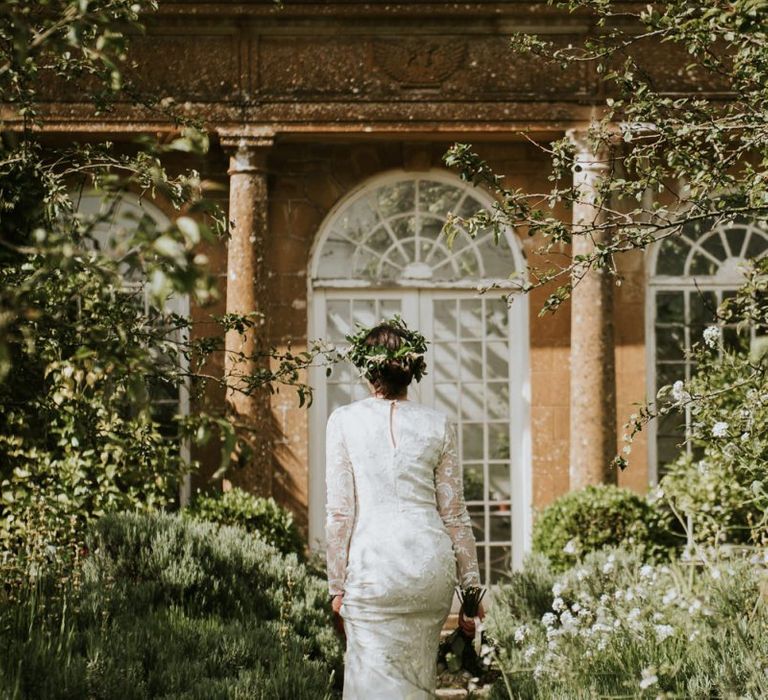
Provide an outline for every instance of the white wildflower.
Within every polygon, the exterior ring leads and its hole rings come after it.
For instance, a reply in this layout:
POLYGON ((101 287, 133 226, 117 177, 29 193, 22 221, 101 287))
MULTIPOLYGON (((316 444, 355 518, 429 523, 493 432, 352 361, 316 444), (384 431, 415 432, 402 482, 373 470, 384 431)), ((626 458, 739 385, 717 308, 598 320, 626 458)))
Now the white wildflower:
POLYGON ((570 555, 576 555, 578 552, 578 548, 577 543, 575 539, 570 539, 563 548, 563 553, 570 555))
POLYGON ((663 642, 670 637, 674 635, 675 632, 673 626, 666 624, 658 624, 654 626, 657 639, 659 642, 663 642))
POLYGON ((641 567, 640 572, 640 578, 650 578, 653 574, 653 568, 650 564, 646 564, 641 567))
POLYGON ((556 582, 552 588, 552 593, 555 598, 561 597, 566 587, 560 582, 556 582))
POLYGON ((564 601, 561 597, 557 597, 553 600, 552 607, 554 611, 561 612, 566 608, 564 601))
POLYGON ((629 621, 633 621, 639 618, 641 611, 639 608, 635 607, 628 613, 628 619, 629 621))
POLYGON ((743 432, 741 436, 741 441, 744 442, 748 441, 750 437, 750 433, 748 432, 743 432))
POLYGON ((515 630, 514 637, 515 641, 519 644, 525 640, 528 631, 527 626, 524 625, 519 627, 515 630))
POLYGON ((713 437, 718 438, 722 438, 727 436, 729 425, 726 421, 718 421, 713 425, 712 429, 712 433, 713 437))
POLYGON ((719 569, 715 568, 713 568, 710 573, 711 577, 716 580, 720 579, 721 577, 721 573, 719 569))
POLYGON ((702 605, 700 599, 694 599, 688 607, 689 614, 693 615, 701 609, 702 605))
POLYGON ((641 690, 645 690, 657 684, 659 680, 654 667, 649 667, 642 670, 641 674, 641 678, 639 686, 641 690))
POLYGON ((674 588, 671 589, 663 596, 662 601, 664 605, 668 605, 672 602, 677 598, 677 592, 674 588))
POLYGON ((673 383, 672 389, 672 396, 673 400, 677 403, 683 403, 688 401, 691 399, 691 395, 684 389, 685 385, 683 380, 678 380, 673 383))
POLYGON ((533 657, 536 653, 536 648, 534 645, 530 645, 523 651, 523 656, 526 662, 530 662, 533 657))
POLYGON ((579 582, 580 582, 587 578, 588 576, 588 572, 585 568, 581 568, 576 570, 576 577, 579 582))
POLYGON ((713 348, 717 347, 721 334, 721 329, 717 326, 709 326, 704 330, 703 335, 704 341, 708 347, 713 348))
POLYGON ((552 613, 548 612, 542 616, 541 620, 545 627, 550 628, 554 625, 558 618, 552 613))
POLYGON ((614 569, 614 563, 611 561, 607 561, 603 566, 601 571, 605 574, 610 574, 614 569))
POLYGON ((576 621, 572 614, 567 610, 562 612, 560 617, 560 621, 564 629, 569 630, 576 625, 576 621))

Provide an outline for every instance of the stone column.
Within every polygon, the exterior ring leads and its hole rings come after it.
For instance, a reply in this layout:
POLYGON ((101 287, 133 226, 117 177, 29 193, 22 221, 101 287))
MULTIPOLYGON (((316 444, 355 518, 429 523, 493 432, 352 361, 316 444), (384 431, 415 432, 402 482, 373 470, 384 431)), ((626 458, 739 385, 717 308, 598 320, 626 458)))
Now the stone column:
MULTIPOLYGON (((571 331, 570 466, 570 489, 577 490, 591 484, 616 483, 618 477, 609 464, 616 453, 616 388, 613 317, 613 284, 606 269, 592 269, 582 276, 577 269, 573 281, 571 331)), ((574 233, 605 220, 598 205, 596 184, 608 169, 609 152, 593 153, 585 131, 572 130, 567 133, 577 149, 573 183, 582 193, 573 209, 574 233)), ((610 238, 610 230, 601 229, 585 236, 573 235, 572 256, 588 254, 610 238)))
POLYGON ((253 315, 257 324, 244 335, 234 330, 227 332, 225 340, 225 371, 233 388, 228 389, 226 400, 230 417, 237 427, 238 433, 252 449, 252 455, 246 460, 238 456, 238 467, 231 467, 225 479, 255 493, 270 495, 272 490, 272 455, 273 429, 268 390, 261 388, 245 393, 236 389, 246 389, 247 381, 238 378, 257 373, 269 364, 265 354, 268 349, 267 320, 264 304, 266 297, 265 245, 267 240, 268 200, 266 158, 273 141, 270 135, 245 131, 228 131, 220 130, 221 144, 229 154, 229 231, 226 294, 226 312, 230 314, 253 315))

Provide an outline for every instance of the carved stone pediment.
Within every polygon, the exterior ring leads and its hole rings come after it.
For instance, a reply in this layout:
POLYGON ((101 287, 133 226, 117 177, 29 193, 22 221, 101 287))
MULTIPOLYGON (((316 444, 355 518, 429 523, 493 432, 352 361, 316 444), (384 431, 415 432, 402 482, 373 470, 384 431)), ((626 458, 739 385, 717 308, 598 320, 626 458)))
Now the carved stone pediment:
POLYGON ((442 82, 448 78, 462 66, 467 52, 466 42, 460 41, 449 42, 425 37, 413 37, 408 39, 386 40, 378 40, 373 43, 373 51, 374 61, 380 69, 404 88, 439 88, 442 82))

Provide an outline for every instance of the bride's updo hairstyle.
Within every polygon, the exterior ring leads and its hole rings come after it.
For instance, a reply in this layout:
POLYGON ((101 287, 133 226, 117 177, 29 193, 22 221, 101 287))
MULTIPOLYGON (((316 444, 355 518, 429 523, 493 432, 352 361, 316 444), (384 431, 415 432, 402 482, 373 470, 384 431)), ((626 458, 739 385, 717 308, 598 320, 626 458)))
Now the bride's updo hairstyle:
POLYGON ((346 336, 351 345, 347 355, 353 364, 361 370, 361 374, 386 398, 394 398, 401 395, 411 383, 414 378, 418 382, 426 372, 426 364, 423 356, 426 351, 426 341, 420 333, 409 330, 399 316, 395 316, 393 320, 383 322, 371 328, 362 328, 355 336, 346 336))

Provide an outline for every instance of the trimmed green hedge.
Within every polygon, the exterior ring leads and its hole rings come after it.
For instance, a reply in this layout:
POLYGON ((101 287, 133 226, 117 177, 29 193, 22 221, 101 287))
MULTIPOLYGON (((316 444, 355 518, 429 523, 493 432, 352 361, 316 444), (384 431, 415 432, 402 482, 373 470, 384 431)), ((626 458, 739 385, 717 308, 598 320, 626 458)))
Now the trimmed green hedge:
POLYGON ((597 485, 566 494, 555 501, 540 513, 534 523, 532 539, 533 550, 547 556, 557 570, 561 570, 574 563, 587 553, 609 546, 625 545, 642 548, 649 559, 658 558, 668 558, 671 551, 682 544, 682 540, 672 532, 669 518, 664 513, 630 490, 608 485, 597 485))
POLYGON ((183 513, 199 520, 240 527, 250 532, 258 534, 285 554, 293 553, 304 554, 304 543, 294 523, 292 513, 275 502, 273 498, 258 497, 239 488, 232 488, 230 491, 196 495, 190 505, 184 509, 183 513))

